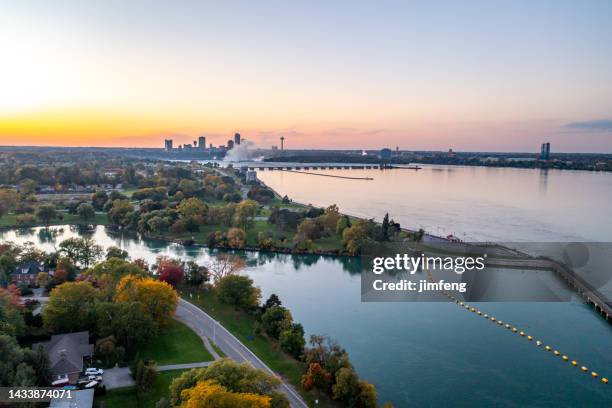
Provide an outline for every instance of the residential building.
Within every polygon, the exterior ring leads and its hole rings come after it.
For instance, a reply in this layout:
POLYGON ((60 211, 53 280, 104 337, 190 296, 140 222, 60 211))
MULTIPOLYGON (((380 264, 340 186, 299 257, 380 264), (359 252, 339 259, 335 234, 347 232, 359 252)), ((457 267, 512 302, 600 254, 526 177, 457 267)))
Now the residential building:
POLYGON ((49 359, 51 372, 54 380, 67 379, 70 384, 75 384, 78 380, 84 368, 84 360, 93 357, 94 345, 89 343, 89 331, 83 331, 67 334, 53 335, 50 341, 36 344, 33 348, 41 344, 47 353, 49 359))
POLYGON ((32 260, 20 263, 16 266, 14 271, 11 276, 12 282, 19 286, 25 285, 26 286, 35 286, 37 283, 37 279, 38 273, 44 271, 44 267, 40 262, 32 260))

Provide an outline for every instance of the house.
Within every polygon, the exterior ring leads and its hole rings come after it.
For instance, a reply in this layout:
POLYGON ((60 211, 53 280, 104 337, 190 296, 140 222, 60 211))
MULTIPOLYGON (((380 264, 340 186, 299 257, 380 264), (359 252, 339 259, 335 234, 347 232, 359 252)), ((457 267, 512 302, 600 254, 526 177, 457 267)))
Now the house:
POLYGON ((49 408, 90 408, 93 406, 94 394, 94 389, 84 389, 82 390, 71 390, 71 398, 56 398, 52 399, 50 403, 49 408))
POLYGON ((23 262, 17 265, 11 277, 13 283, 14 283, 18 286, 35 286, 37 283, 37 279, 38 273, 44 271, 43 265, 37 261, 34 260, 30 261, 23 262))
POLYGON ((57 335, 52 335, 50 342, 39 343, 33 346, 34 348, 41 344, 47 353, 50 363, 50 368, 53 376, 53 380, 67 379, 70 384, 75 384, 79 378, 84 366, 84 359, 93 357, 94 345, 89 343, 89 331, 80 332, 57 335))

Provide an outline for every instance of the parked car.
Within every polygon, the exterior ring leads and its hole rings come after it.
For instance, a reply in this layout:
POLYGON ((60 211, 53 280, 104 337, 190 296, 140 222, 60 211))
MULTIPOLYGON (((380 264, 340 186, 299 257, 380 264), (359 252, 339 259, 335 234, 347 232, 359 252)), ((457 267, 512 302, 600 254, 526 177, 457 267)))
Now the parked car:
POLYGON ((98 381, 92 381, 90 382, 84 386, 85 389, 94 388, 98 385, 98 381))
POLYGON ((102 381, 102 376, 96 375, 89 375, 87 378, 87 380, 92 381, 102 381))
POLYGON ((95 367, 90 367, 85 370, 85 375, 89 376, 90 375, 102 375, 104 371, 102 370, 104 369, 93 368, 95 367))

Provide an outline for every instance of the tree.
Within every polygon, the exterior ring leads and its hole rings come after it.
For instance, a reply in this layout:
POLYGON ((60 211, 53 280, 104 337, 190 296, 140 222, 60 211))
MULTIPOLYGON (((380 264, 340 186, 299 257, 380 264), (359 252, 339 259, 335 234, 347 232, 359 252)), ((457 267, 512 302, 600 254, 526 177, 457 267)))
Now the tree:
POLYGON ((47 272, 39 272, 37 275, 37 282, 39 287, 45 287, 51 282, 51 278, 47 272))
POLYGON ((102 338, 113 336, 116 341, 116 345, 124 348, 129 351, 137 350, 141 346, 146 344, 157 335, 158 329, 156 324, 150 316, 142 313, 139 307, 127 302, 114 303, 108 302, 101 302, 95 305, 96 326, 95 324, 95 334, 97 338, 102 338))
POLYGON ((309 341, 309 346, 304 351, 304 362, 308 365, 315 363, 319 364, 334 376, 340 368, 347 367, 351 367, 350 361, 348 355, 345 350, 327 336, 311 335, 309 341))
POLYGON ((107 260, 111 258, 117 258, 122 260, 126 260, 130 257, 129 256, 128 252, 119 248, 115 246, 110 246, 112 247, 107 248, 106 254, 106 258, 107 260))
POLYGON ((343 234, 343 233, 345 229, 351 226, 351 223, 349 217, 345 215, 342 215, 338 220, 336 228, 336 232, 341 238, 343 234))
POLYGON ((129 214, 133 212, 134 208, 128 200, 124 199, 119 199, 112 201, 111 207, 108 211, 108 216, 109 220, 115 224, 122 226, 127 226, 129 222, 129 214))
POLYGON ((235 274, 241 271, 246 265, 245 261, 240 257, 227 254, 220 254, 207 264, 207 267, 211 275, 216 282, 226 276, 235 274))
POLYGON ((19 194, 16 190, 12 189, 4 188, 0 188, 0 203, 2 203, 7 211, 11 211, 14 210, 19 202, 19 194))
POLYGON ((93 306, 96 298, 97 292, 89 282, 67 282, 54 288, 51 292, 48 303, 43 310, 42 316, 45 328, 52 332, 71 332, 91 329, 95 321, 95 315, 93 306))
POLYGON ((251 227, 253 220, 257 213, 259 208, 259 204, 253 200, 247 199, 239 203, 236 207, 236 212, 234 216, 235 220, 235 225, 243 229, 243 230, 247 230, 251 227))
POLYGON ((383 219, 382 226, 382 240, 384 241, 388 241, 389 239, 389 226, 390 228, 389 219, 389 215, 390 214, 386 213, 383 219))
POLYGON ((360 253, 362 246, 367 239, 368 225, 367 221, 363 220, 359 220, 350 227, 346 228, 343 232, 343 240, 346 248, 350 255, 356 255, 360 253))
POLYGON ((104 361, 107 366, 111 366, 116 363, 121 362, 125 353, 125 349, 121 346, 118 346, 115 338, 113 335, 109 335, 109 336, 102 338, 97 341, 95 346, 96 356, 101 357, 104 361))
POLYGON ((149 278, 142 278, 132 275, 128 275, 121 278, 116 289, 115 301, 135 304, 139 307, 141 311, 149 316, 158 324, 162 323, 174 314, 178 303, 178 296, 175 290, 168 283, 159 281, 149 278))
POLYGON ((262 326, 265 332, 273 338, 275 339, 279 339, 280 333, 285 330, 289 329, 293 320, 292 316, 289 310, 281 306, 273 306, 268 308, 261 318, 262 326))
POLYGON ((227 234, 227 238, 229 247, 234 248, 244 248, 246 241, 246 233, 243 229, 237 228, 230 228, 227 234))
POLYGON ((357 397, 355 401, 355 407, 362 408, 375 408, 379 405, 377 404, 378 396, 376 389, 373 385, 361 379, 358 384, 358 390, 357 397))
POLYGON ((314 240, 320 238, 322 234, 321 228, 314 219, 306 218, 298 225, 297 230, 297 234, 301 234, 307 239, 314 240))
POLYGON ((79 264, 86 268, 98 259, 103 255, 103 248, 99 245, 95 244, 94 240, 88 237, 78 238, 72 237, 74 238, 69 238, 63 241, 59 244, 60 251, 68 257, 75 264, 79 264))
POLYGON ((205 217, 208 207, 203 201, 198 198, 193 197, 184 200, 178 205, 177 210, 182 217, 186 218, 190 218, 199 217, 203 219, 205 217))
POLYGON ((108 196, 106 192, 104 190, 100 190, 95 192, 92 196, 92 206, 98 211, 102 211, 105 204, 108 200, 108 196))
POLYGON ((318 363, 311 363, 308 367, 307 372, 303 375, 301 380, 301 384, 304 390, 309 391, 313 389, 324 392, 328 391, 332 381, 332 375, 328 372, 318 363))
POLYGON ((183 267, 179 264, 172 262, 168 260, 163 260, 159 263, 157 271, 159 275, 159 279, 164 282, 166 282, 175 287, 183 280, 184 276, 184 272, 183 267))
POLYGON ((150 360, 148 361, 138 360, 132 368, 132 376, 135 382, 138 394, 142 395, 146 394, 152 390, 157 373, 157 366, 154 360, 150 360))
POLYGON ((266 311, 268 309, 274 306, 281 306, 282 304, 281 300, 280 299, 275 293, 271 294, 262 307, 262 313, 266 311))
POLYGON ((245 310, 249 310, 255 308, 259 303, 261 293, 259 289, 253 286, 253 280, 247 276, 235 275, 227 275, 216 282, 217 296, 221 302, 232 305, 245 310))
POLYGON ((95 218, 95 210, 93 206, 91 204, 87 203, 81 203, 77 208, 76 210, 77 214, 81 220, 86 221, 87 221, 91 220, 95 218))
POLYGON ((341 402, 347 406, 353 406, 353 403, 359 391, 359 378, 356 372, 350 367, 344 367, 339 369, 335 376, 335 384, 332 386, 333 398, 341 402))
POLYGON ((234 393, 229 391, 224 387, 212 381, 200 381, 193 387, 183 391, 183 397, 185 401, 182 406, 188 408, 266 408, 270 408, 271 397, 256 394, 246 393, 234 393))
POLYGON ((56 209, 54 205, 42 205, 37 208, 35 215, 38 219, 46 225, 50 224, 51 220, 57 218, 57 214, 56 209))
POLYGON ((38 188, 38 183, 34 180, 28 178, 23 180, 19 183, 19 190, 20 192, 24 197, 29 195, 35 193, 37 186, 38 188))
POLYGON ((208 269, 204 266, 199 265, 193 261, 188 261, 185 266, 185 278, 186 282, 190 285, 197 286, 209 281, 210 275, 208 269))
POLYGON ((286 352, 290 354, 297 359, 299 359, 303 353, 305 344, 304 335, 304 330, 302 325, 298 323, 292 323, 288 328, 282 331, 279 336, 279 343, 282 349, 286 352))
POLYGON ((271 406, 275 408, 289 408, 289 404, 287 398, 282 394, 278 392, 278 388, 281 383, 279 379, 272 375, 260 369, 257 369, 247 363, 241 364, 227 358, 223 358, 212 363, 206 368, 194 369, 184 372, 178 377, 174 379, 170 387, 170 401, 172 406, 184 406, 185 399, 186 395, 182 391, 195 387, 200 381, 211 381, 223 387, 233 393, 245 393, 261 395, 271 397, 271 406))

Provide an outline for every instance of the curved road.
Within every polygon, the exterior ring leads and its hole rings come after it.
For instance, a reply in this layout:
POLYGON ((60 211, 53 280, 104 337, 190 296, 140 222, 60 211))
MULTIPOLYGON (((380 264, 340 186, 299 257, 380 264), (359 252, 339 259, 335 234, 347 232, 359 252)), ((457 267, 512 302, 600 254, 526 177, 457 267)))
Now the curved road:
POLYGON ((218 322, 198 307, 181 298, 177 308, 175 317, 188 326, 204 339, 206 337, 212 339, 215 344, 230 358, 239 362, 248 362, 253 366, 261 369, 277 377, 282 381, 280 389, 287 397, 292 407, 297 408, 309 407, 296 390, 273 371, 241 342, 218 322))

